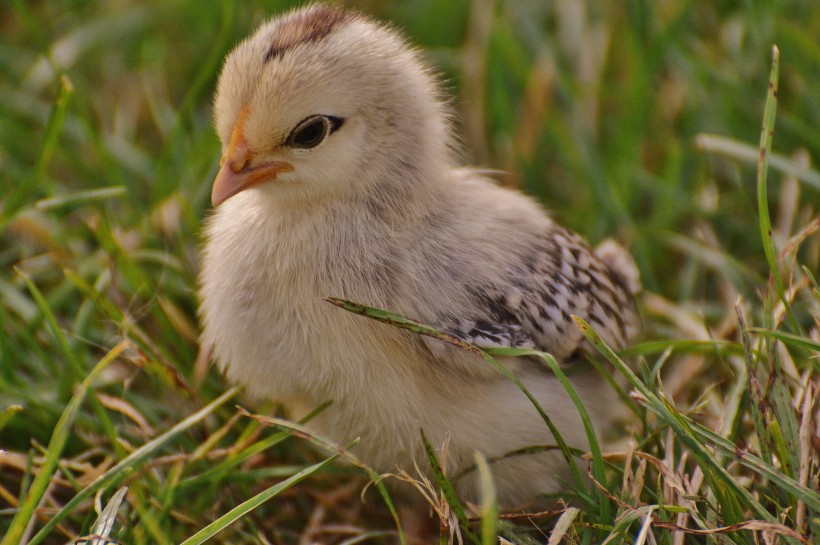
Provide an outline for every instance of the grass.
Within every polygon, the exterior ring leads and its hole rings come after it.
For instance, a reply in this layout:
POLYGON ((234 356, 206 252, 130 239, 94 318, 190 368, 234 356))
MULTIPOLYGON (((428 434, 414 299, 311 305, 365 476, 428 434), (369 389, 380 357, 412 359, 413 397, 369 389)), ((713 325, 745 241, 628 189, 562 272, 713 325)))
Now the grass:
MULTIPOLYGON (((474 512, 449 492, 447 478, 415 483, 441 518, 441 538, 494 543, 496 535, 513 542, 711 544, 814 543, 820 538, 819 452, 820 332, 820 174, 813 165, 820 156, 820 8, 812 2, 594 2, 387 0, 356 5, 399 26, 429 54, 456 96, 468 161, 508 171, 503 182, 535 194, 565 223, 595 243, 613 234, 631 247, 642 271, 645 341, 619 356, 598 346, 627 386, 622 393, 635 415, 628 446, 584 454, 562 447, 579 474, 592 469, 594 482, 577 481, 574 506, 528 517, 496 511, 492 495, 491 463, 477 458, 486 496, 474 512)), ((251 418, 236 410, 242 396, 226 387, 197 345, 196 278, 199 234, 220 149, 210 124, 210 97, 224 53, 264 18, 290 5, 289 1, 140 3, 72 1, 32 3, 16 0, 0 8, 0 420, 0 543, 62 543, 103 531, 130 545, 202 542, 209 537, 230 543, 387 543, 398 539, 395 493, 387 486, 364 488, 374 474, 332 459, 351 454, 282 419, 251 418), (95 525, 101 509, 122 486, 128 487, 116 521, 109 512, 95 525)))

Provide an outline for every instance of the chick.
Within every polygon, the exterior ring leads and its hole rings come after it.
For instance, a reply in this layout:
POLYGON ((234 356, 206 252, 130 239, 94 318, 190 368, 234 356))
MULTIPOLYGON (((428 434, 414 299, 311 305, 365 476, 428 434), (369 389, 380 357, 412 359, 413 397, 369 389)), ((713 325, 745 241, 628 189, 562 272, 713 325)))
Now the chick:
MULTIPOLYGON (((200 280, 202 342, 213 347, 214 359, 230 381, 242 384, 253 397, 281 401, 295 418, 331 399, 334 404, 309 425, 343 445, 358 437, 357 456, 379 469, 426 467, 420 429, 438 446, 448 442, 447 470, 452 477, 474 464, 474 450, 492 459, 523 447, 556 443, 542 420, 520 389, 478 357, 437 340, 419 336, 345 312, 323 301, 330 295, 397 312, 480 346, 538 348, 567 363, 590 349, 570 319, 572 314, 586 318, 612 347, 623 348, 638 331, 639 320, 632 297, 640 286, 634 262, 621 247, 609 241, 593 252, 580 237, 555 223, 531 197, 495 185, 475 170, 459 167, 450 114, 433 71, 396 30, 354 12, 315 4, 271 19, 227 56, 214 100, 215 124, 224 149, 212 193, 214 212, 207 222, 200 280)), ((566 463, 555 451, 506 458, 492 464, 501 505, 514 506, 559 488, 567 473, 566 463)), ((538 399, 571 447, 589 448, 577 411, 556 378, 535 360, 502 359, 538 399)), ((599 375, 579 362, 571 378, 599 428, 606 429, 616 402, 599 375)), ((466 499, 476 499, 476 477, 469 472, 455 483, 466 499)))

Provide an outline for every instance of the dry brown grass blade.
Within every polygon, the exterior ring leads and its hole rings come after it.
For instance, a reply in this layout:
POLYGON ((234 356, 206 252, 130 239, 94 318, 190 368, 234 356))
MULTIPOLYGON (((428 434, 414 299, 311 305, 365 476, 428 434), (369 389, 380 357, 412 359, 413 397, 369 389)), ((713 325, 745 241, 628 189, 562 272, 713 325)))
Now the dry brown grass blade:
POLYGON ((694 535, 708 535, 723 534, 745 530, 764 532, 770 532, 795 539, 806 545, 813 545, 808 538, 796 531, 784 525, 780 524, 757 520, 750 520, 728 526, 710 529, 695 529, 680 527, 675 524, 654 520, 652 524, 656 527, 694 535))

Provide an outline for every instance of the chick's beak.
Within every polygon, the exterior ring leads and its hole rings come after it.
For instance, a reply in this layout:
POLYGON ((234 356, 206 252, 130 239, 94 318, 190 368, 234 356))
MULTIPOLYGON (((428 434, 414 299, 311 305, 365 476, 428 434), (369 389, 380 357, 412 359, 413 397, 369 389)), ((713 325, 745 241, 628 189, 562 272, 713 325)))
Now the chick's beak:
POLYGON ((286 162, 278 161, 270 161, 254 166, 250 166, 255 154, 249 148, 242 131, 247 111, 244 109, 232 133, 228 148, 223 155, 220 162, 220 168, 213 184, 211 198, 213 207, 218 206, 231 197, 248 188, 261 183, 275 179, 278 173, 292 171, 294 166, 286 162))
POLYGON ((229 155, 223 162, 213 184, 211 198, 213 206, 215 207, 242 191, 257 184, 275 179, 278 173, 292 171, 293 167, 289 163, 278 161, 271 161, 255 167, 249 166, 249 160, 245 158, 237 160, 231 159, 229 155))

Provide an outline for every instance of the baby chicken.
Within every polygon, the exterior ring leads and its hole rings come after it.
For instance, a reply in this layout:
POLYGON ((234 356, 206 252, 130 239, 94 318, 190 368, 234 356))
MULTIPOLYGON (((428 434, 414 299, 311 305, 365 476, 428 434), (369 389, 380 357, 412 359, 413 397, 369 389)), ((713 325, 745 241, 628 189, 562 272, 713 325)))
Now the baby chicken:
MULTIPOLYGON (((636 333, 639 321, 632 297, 639 287, 636 267, 621 247, 609 241, 593 252, 579 236, 554 223, 530 197, 496 186, 476 171, 457 167, 451 118, 434 73, 396 30, 354 12, 315 4, 272 19, 228 54, 218 84, 214 105, 216 130, 223 144, 221 167, 211 190, 215 211, 207 223, 200 281, 202 339, 229 380, 242 384, 253 397, 281 401, 295 418, 331 399, 334 404, 308 425, 344 445, 360 437, 354 452, 365 462, 381 470, 427 466, 420 430, 437 446, 448 443, 447 470, 452 477, 474 464, 474 450, 492 459, 523 447, 556 443, 542 420, 519 388, 477 356, 447 344, 348 313, 325 302, 324 297, 334 296, 397 312, 479 346, 538 348, 565 362, 590 349, 569 317, 577 314, 591 323, 611 346, 622 349, 636 333)), ((505 458, 492 464, 500 503, 510 507, 559 488, 567 473, 566 462, 553 451, 505 458)), ((571 446, 588 448, 579 415, 561 385, 544 366, 533 360, 502 359, 535 395, 571 446)), ((598 374, 579 362, 571 378, 599 428, 606 428, 616 402, 598 374)), ((476 499, 476 477, 469 472, 455 483, 466 499, 476 499)))

